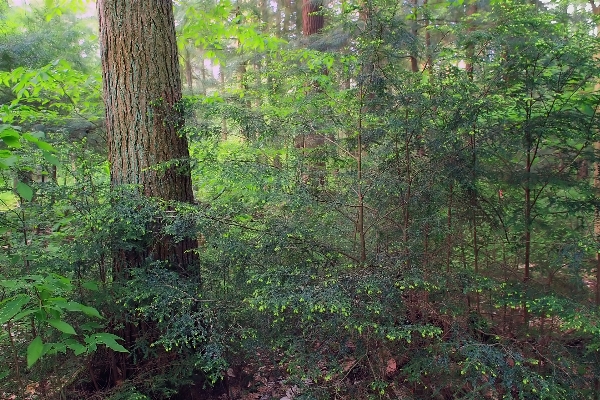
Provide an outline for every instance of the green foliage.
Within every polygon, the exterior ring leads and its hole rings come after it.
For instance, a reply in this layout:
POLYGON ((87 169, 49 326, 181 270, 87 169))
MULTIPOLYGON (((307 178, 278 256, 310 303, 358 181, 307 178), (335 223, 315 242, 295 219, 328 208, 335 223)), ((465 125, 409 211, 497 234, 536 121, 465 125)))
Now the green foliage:
POLYGON ((47 4, 43 7, 34 6, 11 7, 4 11, 2 21, 0 25, 0 70, 9 71, 18 67, 22 67, 35 69, 47 64, 58 58, 66 59, 79 70, 90 71, 97 60, 96 53, 97 47, 94 24, 90 24, 90 19, 79 16, 73 13, 82 10, 83 0, 53 2, 57 4, 47 4), (70 6, 79 3, 73 9, 69 10, 70 6))
POLYGON ((211 59, 216 59, 224 63, 221 53, 227 46, 226 42, 232 37, 239 43, 238 52, 245 50, 262 52, 275 50, 286 42, 271 35, 260 33, 260 23, 253 14, 240 11, 240 7, 229 0, 225 1, 206 1, 190 0, 181 2, 179 6, 183 9, 183 24, 178 41, 183 48, 189 43, 193 43, 197 47, 204 49, 204 57, 211 59))
POLYGON ((95 308, 67 299, 75 289, 69 278, 54 274, 45 276, 36 275, 24 276, 14 280, 4 280, 0 281, 5 299, 0 304, 0 322, 9 328, 8 335, 14 334, 15 330, 20 331, 24 328, 24 324, 30 324, 35 327, 38 334, 30 343, 27 348, 27 365, 30 369, 42 355, 51 355, 71 349, 76 355, 93 353, 98 344, 103 344, 116 351, 128 352, 116 342, 117 336, 105 333, 99 333, 89 334, 103 325, 83 323, 78 334, 72 325, 65 321, 67 312, 78 312, 88 317, 103 319, 95 308), (60 338, 55 342, 43 342, 42 336, 45 336, 50 327, 61 333, 60 338), (72 337, 83 335, 83 343, 72 337))
MULTIPOLYGON (((521 398, 570 399, 591 398, 598 367, 600 316, 592 302, 597 242, 592 232, 597 193, 586 171, 597 161, 591 144, 598 140, 597 39, 590 35, 592 18, 584 9, 504 2, 479 3, 477 12, 464 15, 474 3, 397 4, 383 1, 330 3, 325 11, 327 28, 317 36, 300 38, 301 2, 253 4, 188 0, 175 4, 184 62, 192 60, 190 90, 204 72, 203 94, 182 100, 192 161, 196 204, 174 204, 132 195, 131 188, 110 188, 102 135, 73 116, 80 114, 94 122, 100 114, 99 79, 76 63, 36 57, 16 47, 0 79, 5 87, 0 129, 3 201, 0 260, 5 277, 0 305, 1 347, 12 349, 2 365, 27 365, 35 376, 50 376, 50 363, 81 354, 90 365, 92 383, 104 382, 113 367, 107 348, 128 357, 137 374, 105 396, 115 399, 171 397, 185 384, 218 385, 232 368, 267 366, 280 369, 289 385, 298 387, 298 398, 521 398), (186 270, 156 260, 149 247, 161 239, 198 241, 198 265, 186 270), (218 59, 224 79, 216 88, 208 60, 218 59)), ((42 17, 63 18, 49 1, 42 17)), ((15 372, 0 370, 9 389, 15 372)), ((5 28, 16 39, 15 20, 5 28)), ((10 55, 8 38, 0 47, 10 55)))

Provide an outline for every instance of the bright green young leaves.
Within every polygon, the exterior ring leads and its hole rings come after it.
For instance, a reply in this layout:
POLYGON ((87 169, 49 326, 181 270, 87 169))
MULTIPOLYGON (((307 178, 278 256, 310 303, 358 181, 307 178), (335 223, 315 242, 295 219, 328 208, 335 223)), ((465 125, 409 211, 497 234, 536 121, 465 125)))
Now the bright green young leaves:
MULTIPOLYGON (((60 162, 55 155, 56 149, 45 140, 45 133, 36 131, 24 133, 18 124, 37 122, 61 118, 61 115, 75 111, 81 114, 88 114, 90 107, 96 107, 94 99, 99 97, 99 85, 97 79, 77 71, 67 62, 63 60, 58 60, 38 69, 16 68, 8 72, 0 72, 0 82, 12 92, 13 98, 11 102, 0 107, 0 140, 6 145, 5 149, 0 150, 0 170, 12 167, 19 158, 19 153, 14 150, 20 149, 25 143, 30 143, 40 149, 45 160, 53 166, 60 167, 60 162)), ((33 189, 27 184, 19 181, 15 187, 16 193, 24 200, 31 201, 34 194, 33 189)))
POLYGON ((274 36, 264 34, 260 32, 260 21, 254 20, 252 15, 247 15, 230 1, 226 0, 215 3, 205 1, 188 1, 183 3, 187 6, 183 20, 183 28, 178 40, 181 48, 191 42, 196 46, 205 49, 204 57, 220 59, 218 52, 226 48, 232 37, 237 40, 239 46, 237 50, 239 53, 242 49, 254 51, 276 50, 285 41, 274 36))
MULTIPOLYGON (((68 348, 77 355, 93 353, 100 344, 119 352, 128 352, 125 348, 117 342, 118 336, 108 333, 95 333, 104 326, 96 322, 90 321, 80 325, 78 329, 83 335, 83 340, 78 340, 79 333, 67 320, 67 312, 76 312, 97 320, 103 319, 97 309, 66 299, 75 288, 68 278, 54 274, 46 276, 34 275, 27 276, 14 280, 0 280, 0 286, 13 295, 0 303, 0 326, 10 334, 17 332, 25 332, 28 328, 24 322, 26 317, 32 318, 36 327, 37 335, 29 344, 27 348, 27 364, 30 369, 42 356, 65 352, 68 348), (54 338, 53 342, 45 342, 44 338, 54 338), (56 334, 60 335, 56 342, 56 334)), ((87 282, 83 285, 90 290, 99 289, 94 282, 87 282)))
POLYGON ((76 13, 85 11, 87 5, 91 2, 87 0, 71 0, 63 1, 49 0, 45 0, 44 3, 46 15, 45 17, 48 22, 55 17, 59 17, 66 12, 76 13))

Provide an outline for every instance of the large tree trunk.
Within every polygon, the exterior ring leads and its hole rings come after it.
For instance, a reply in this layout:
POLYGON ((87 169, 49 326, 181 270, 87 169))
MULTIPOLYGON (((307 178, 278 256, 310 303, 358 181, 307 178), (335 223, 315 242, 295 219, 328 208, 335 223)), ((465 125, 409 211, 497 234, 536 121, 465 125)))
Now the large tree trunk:
MULTIPOLYGON (((172 4, 171 0, 97 0, 99 18, 104 97, 105 102, 111 178, 111 186, 115 189, 124 185, 132 185, 130 194, 150 197, 168 201, 193 202, 193 197, 187 139, 178 132, 183 122, 179 103, 182 97, 172 4)), ((147 229, 152 235, 136 250, 116 250, 114 255, 113 274, 115 279, 127 279, 129 268, 138 266, 148 258, 167 260, 172 268, 189 271, 196 258, 193 249, 197 247, 197 241, 190 238, 177 242, 162 232, 161 220, 154 222, 148 221, 147 229)), ((130 376, 132 371, 131 359, 122 353, 111 352, 110 358, 111 384, 118 384, 130 376)), ((124 327, 116 331, 125 341, 126 348, 133 349, 136 339, 150 326, 129 320, 117 322, 124 327)))
MULTIPOLYGON (((118 0, 98 0, 97 7, 99 16, 103 82, 111 175, 111 186, 133 185, 138 194, 169 201, 193 202, 187 138, 178 132, 183 122, 179 104, 182 94, 172 4, 171 0, 150 0, 140 1, 118 0)), ((156 237, 146 254, 127 255, 126 265, 116 265, 117 273, 128 264, 135 264, 149 255, 157 259, 167 259, 179 267, 185 267, 195 258, 191 249, 195 248, 195 241, 190 239, 175 244, 167 237, 156 237)), ((157 236, 160 227, 151 227, 157 236)))

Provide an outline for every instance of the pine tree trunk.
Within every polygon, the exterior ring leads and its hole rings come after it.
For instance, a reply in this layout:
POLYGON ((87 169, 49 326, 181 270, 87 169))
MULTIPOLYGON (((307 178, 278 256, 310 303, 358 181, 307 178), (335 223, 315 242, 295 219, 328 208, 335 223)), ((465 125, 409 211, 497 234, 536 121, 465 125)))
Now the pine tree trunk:
MULTIPOLYGON (((98 0, 97 7, 99 18, 104 96, 109 153, 111 188, 116 189, 129 184, 132 196, 145 196, 168 201, 193 202, 193 197, 187 138, 178 134, 183 122, 181 111, 178 107, 182 96, 172 3, 170 0, 149 0, 141 1, 119 0, 98 0)), ((129 268, 141 265, 148 257, 169 261, 171 266, 180 270, 188 270, 195 264, 197 241, 191 237, 178 242, 162 232, 162 222, 148 222, 147 230, 152 232, 151 240, 144 242, 142 250, 115 250, 112 275, 117 279, 128 279, 129 268)), ((127 354, 110 352, 111 384, 116 385, 129 377, 134 369, 127 354)), ((122 328, 115 331, 125 340, 125 346, 132 349, 143 328, 133 321, 121 320, 122 328)))
POLYGON ((412 11, 413 15, 412 17, 413 19, 411 23, 411 31, 415 45, 414 45, 410 55, 411 69, 412 72, 418 72, 419 70, 418 63, 417 46, 416 44, 418 40, 418 26, 417 22, 418 14, 418 0, 412 0, 412 5, 413 9, 412 11))
MULTIPOLYGON (((594 151, 594 166, 593 189, 594 187, 596 197, 600 197, 600 142, 596 141, 593 145, 594 151)), ((596 258, 596 275, 595 300, 596 309, 600 307, 600 252, 597 251, 596 258)), ((596 243, 600 242, 600 206, 596 205, 594 215, 594 236, 596 243)), ((600 380, 598 377, 594 377, 593 381, 594 393, 594 399, 600 399, 600 380)), ((590 4, 594 15, 596 17, 600 16, 600 5, 596 4, 596 0, 590 0, 590 4)), ((600 24, 596 24, 597 32, 600 32, 600 24)), ((597 83, 595 88, 596 90, 600 89, 600 83, 597 83)))
MULTIPOLYGON (((187 138, 179 133, 183 120, 179 105, 182 95, 172 2, 168 0, 129 1, 125 0, 98 0, 97 7, 99 16, 104 98, 105 103, 111 182, 113 189, 125 185, 131 185, 139 195, 170 201, 193 202, 193 198, 187 138)), ((167 237, 161 237, 143 254, 127 254, 122 262, 115 265, 116 273, 121 269, 137 264, 149 255, 159 259, 168 259, 179 267, 185 267, 194 260, 194 253, 188 250, 196 248, 196 240, 189 239, 175 244, 167 237)))
POLYGON ((304 0, 302 9, 303 19, 303 35, 308 36, 313 34, 318 33, 323 29, 324 25, 324 17, 321 12, 322 12, 323 2, 322 0, 304 0))
MULTIPOLYGON (((593 149, 594 147, 594 156, 595 160, 593 185, 596 192, 596 196, 600 196, 600 142, 594 142, 593 149)), ((600 308, 600 252, 597 253, 596 278, 595 305, 600 308)), ((596 205, 594 220, 594 232, 596 241, 600 241, 600 207, 596 205)), ((597 5, 594 0, 590 0, 593 12, 596 17, 600 16, 600 5, 597 5)), ((596 84, 596 89, 600 89, 600 84, 596 84)), ((600 29, 600 23, 596 28, 600 29)), ((597 393, 599 398, 600 398, 600 394, 597 393)), ((595 386, 598 386, 597 381, 595 386)))

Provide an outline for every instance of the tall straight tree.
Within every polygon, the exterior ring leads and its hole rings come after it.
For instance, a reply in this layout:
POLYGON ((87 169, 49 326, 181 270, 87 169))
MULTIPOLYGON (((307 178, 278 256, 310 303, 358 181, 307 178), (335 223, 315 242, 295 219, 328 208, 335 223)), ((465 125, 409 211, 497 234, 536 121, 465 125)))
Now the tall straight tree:
MULTIPOLYGON (((325 138, 322 134, 309 132, 296 136, 294 140, 296 148, 302 149, 303 155, 308 158, 308 171, 301 171, 302 180, 308 182, 317 175, 321 175, 324 165, 321 160, 314 160, 316 153, 305 150, 315 149, 325 144, 325 138)), ((302 11, 302 32, 304 37, 307 38, 322 31, 325 23, 324 16, 322 15, 323 9, 323 0, 303 0, 302 11)), ((307 90, 307 95, 321 92, 317 82, 311 82, 310 86, 316 90, 307 90)), ((323 184, 323 176, 319 176, 318 179, 323 184)), ((323 70, 323 73, 327 74, 327 70, 323 70)))
MULTIPOLYGON (((600 141, 595 141, 593 145, 594 151, 594 173, 593 186, 596 192, 596 196, 600 195, 600 161, 598 161, 600 157, 600 141)), ((595 299, 595 305, 600 307, 600 251, 597 251, 596 258, 596 276, 595 299)), ((594 233, 596 241, 600 241, 600 208, 597 204, 595 207, 594 220, 594 233)), ((600 5, 594 0, 590 0, 590 4, 592 8, 593 13, 596 17, 600 16, 600 5)), ((595 385, 596 394, 600 397, 600 384, 596 378, 595 385)), ((600 83, 597 83, 595 89, 600 90, 600 83)), ((597 25, 597 32, 600 28, 600 22, 597 25)))
MULTIPOLYGON (((113 189, 122 185, 136 185, 139 194, 168 201, 192 202, 193 198, 187 138, 179 133, 183 120, 181 110, 177 108, 182 97, 172 0, 150 0, 140 1, 118 0, 98 0, 97 5, 99 19, 104 98, 106 109, 106 123, 108 136, 111 183, 113 189)), ((169 238, 155 240, 145 254, 126 254, 124 262, 132 265, 149 255, 159 259, 167 259, 181 267, 187 266, 195 257, 190 250, 196 247, 196 241, 189 239, 174 244, 169 238)), ((119 267, 117 262, 117 274, 124 264, 119 267)))
POLYGON ((302 9, 303 19, 303 35, 308 36, 319 32, 323 29, 324 25, 324 16, 322 15, 323 1, 321 0, 304 0, 302 9))

